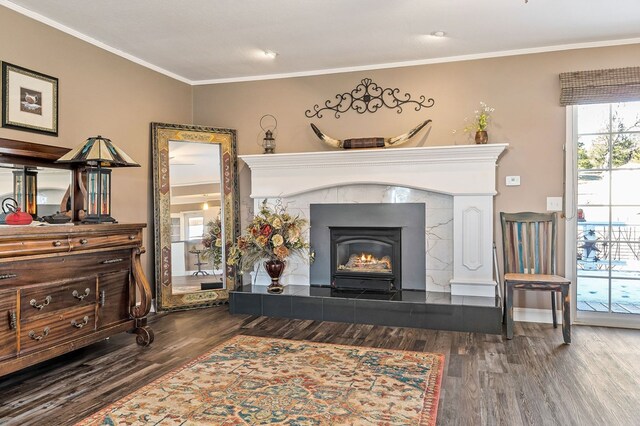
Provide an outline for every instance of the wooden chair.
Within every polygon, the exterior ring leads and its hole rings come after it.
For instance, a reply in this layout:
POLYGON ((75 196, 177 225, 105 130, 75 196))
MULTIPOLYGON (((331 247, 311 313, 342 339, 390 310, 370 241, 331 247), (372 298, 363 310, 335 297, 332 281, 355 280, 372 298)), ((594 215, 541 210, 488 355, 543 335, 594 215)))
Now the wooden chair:
POLYGON ((556 275, 556 264, 557 226, 555 213, 508 213, 500 212, 503 237, 506 335, 507 339, 513 339, 513 297, 514 289, 545 291, 551 291, 552 312, 554 328, 557 328, 556 307, 556 292, 560 291, 562 295, 563 322, 562 327, 564 342, 568 344, 571 340, 570 307, 570 286, 571 282, 564 277, 556 275))

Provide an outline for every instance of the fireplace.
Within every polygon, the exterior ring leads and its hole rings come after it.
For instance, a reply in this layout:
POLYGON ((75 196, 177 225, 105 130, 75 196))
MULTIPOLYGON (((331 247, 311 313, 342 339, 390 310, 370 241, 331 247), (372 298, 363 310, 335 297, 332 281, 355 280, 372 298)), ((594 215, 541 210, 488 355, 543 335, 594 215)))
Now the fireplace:
MULTIPOLYGON (((261 155, 245 155, 239 157, 251 168, 251 196, 257 211, 264 199, 273 204, 277 198, 306 219, 313 215, 313 204, 334 204, 356 206, 390 203, 401 207, 409 203, 426 203, 426 223, 422 222, 422 230, 409 230, 406 222, 399 223, 393 215, 393 222, 384 222, 384 226, 402 226, 402 290, 412 289, 447 292, 460 296, 494 297, 496 292, 492 251, 494 212, 493 197, 496 193, 496 167, 498 158, 509 145, 492 143, 484 145, 435 146, 407 148, 309 152, 261 155), (406 247, 416 235, 422 235, 423 247, 426 238, 426 250, 420 252, 406 247), (369 186, 378 192, 368 191, 369 186), (444 204, 443 197, 448 197, 444 204)), ((290 259, 283 280, 285 284, 331 285, 328 226, 378 226, 381 222, 371 222, 368 212, 357 216, 357 221, 345 223, 347 219, 318 221, 311 217, 310 238, 316 261, 309 265, 302 260, 290 259)), ((266 273, 258 271, 254 279, 255 283, 267 285, 270 281, 266 273)))
POLYGON ((331 287, 340 290, 370 290, 387 292, 401 289, 401 227, 329 227, 330 231, 331 263, 331 287))

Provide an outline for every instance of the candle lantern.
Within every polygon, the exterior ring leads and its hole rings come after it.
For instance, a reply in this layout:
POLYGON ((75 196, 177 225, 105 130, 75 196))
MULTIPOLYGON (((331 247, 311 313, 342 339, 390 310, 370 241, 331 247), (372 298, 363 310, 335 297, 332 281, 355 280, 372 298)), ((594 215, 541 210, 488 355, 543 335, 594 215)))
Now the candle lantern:
POLYGON ((13 171, 13 197, 17 202, 18 206, 21 207, 22 211, 30 214, 34 220, 37 216, 37 171, 26 167, 22 169, 13 171))

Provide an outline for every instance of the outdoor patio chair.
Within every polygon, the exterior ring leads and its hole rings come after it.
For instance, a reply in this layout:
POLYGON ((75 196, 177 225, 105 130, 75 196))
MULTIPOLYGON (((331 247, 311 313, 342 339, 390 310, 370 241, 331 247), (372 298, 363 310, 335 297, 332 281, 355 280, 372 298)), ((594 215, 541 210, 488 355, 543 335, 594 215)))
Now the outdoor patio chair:
POLYGON ((563 323, 562 327, 564 342, 568 344, 571 340, 570 307, 570 281, 564 277, 556 275, 557 232, 556 213, 534 213, 530 212, 514 213, 508 213, 500 212, 503 236, 505 317, 507 339, 513 339, 513 301, 514 289, 523 290, 550 291, 554 329, 557 328, 556 307, 556 292, 562 292, 563 323))

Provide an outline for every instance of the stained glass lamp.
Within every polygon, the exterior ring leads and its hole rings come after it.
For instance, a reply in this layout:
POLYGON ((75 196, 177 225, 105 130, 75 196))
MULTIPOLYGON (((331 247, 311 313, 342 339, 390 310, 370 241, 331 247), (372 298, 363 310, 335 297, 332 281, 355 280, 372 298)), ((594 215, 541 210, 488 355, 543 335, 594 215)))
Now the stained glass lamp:
POLYGON ((72 150, 56 161, 60 163, 71 163, 85 166, 86 176, 86 192, 85 205, 86 217, 81 221, 89 223, 117 222, 111 215, 111 172, 109 168, 122 167, 139 167, 139 165, 121 149, 114 145, 111 140, 98 135, 99 136, 87 138, 86 142, 72 150))

